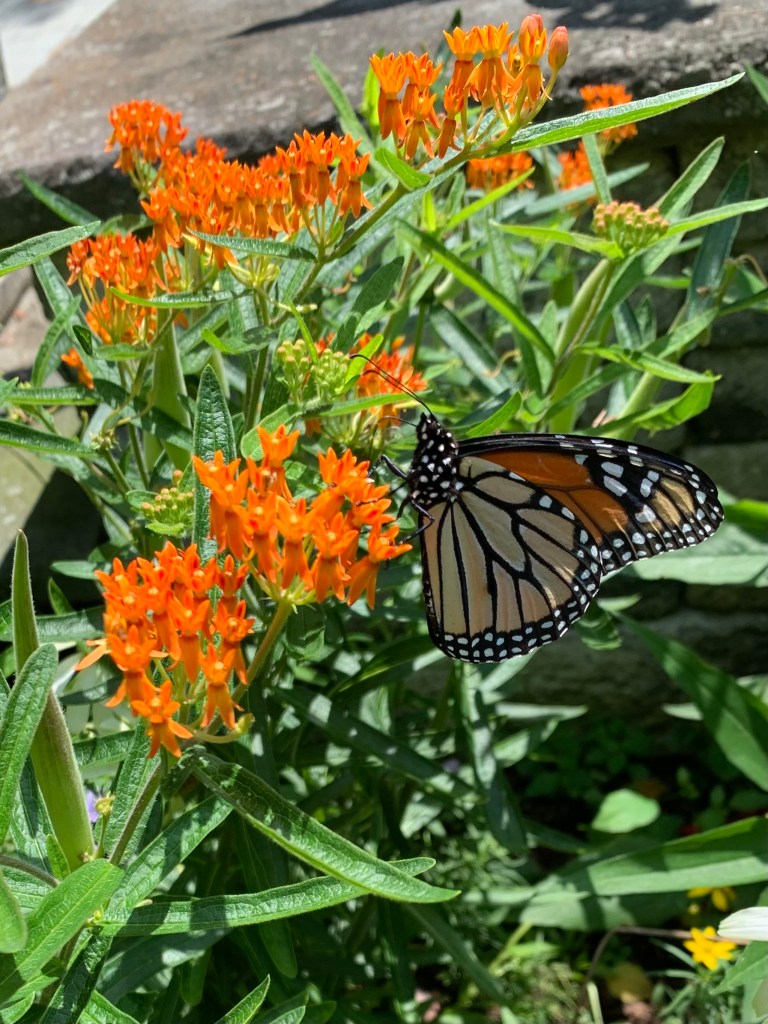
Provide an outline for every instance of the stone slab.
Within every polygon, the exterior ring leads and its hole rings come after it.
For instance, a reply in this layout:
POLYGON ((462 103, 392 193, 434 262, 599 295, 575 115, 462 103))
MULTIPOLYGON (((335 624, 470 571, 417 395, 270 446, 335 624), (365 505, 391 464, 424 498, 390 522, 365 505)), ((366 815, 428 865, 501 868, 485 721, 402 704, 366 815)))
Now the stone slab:
MULTIPOLYGON (((742 71, 744 62, 768 68, 768 0, 680 0, 620 0, 596 5, 590 0, 545 0, 537 5, 515 0, 327 0, 290 0, 245 4, 236 0, 189 0, 174 4, 142 0, 119 0, 74 41, 60 48, 44 66, 0 101, 0 245, 55 227, 56 220, 27 195, 14 172, 17 167, 103 216, 114 212, 117 202, 133 208, 126 181, 112 172, 103 148, 108 132, 106 113, 112 105, 135 98, 151 98, 183 113, 192 139, 201 134, 229 147, 231 156, 253 157, 289 140, 294 130, 331 124, 334 110, 310 64, 313 53, 331 67, 351 101, 358 103, 369 55, 378 49, 435 48, 459 8, 465 24, 507 21, 517 27, 523 16, 539 8, 549 28, 563 22, 570 30, 572 55, 557 91, 560 113, 569 113, 579 105, 576 87, 584 82, 620 81, 638 97, 720 78, 742 71)), ((694 105, 672 117, 646 122, 642 129, 645 145, 654 135, 670 144, 697 126, 711 134, 719 122, 738 139, 740 120, 761 115, 759 102, 750 86, 741 84, 725 93, 694 105)))

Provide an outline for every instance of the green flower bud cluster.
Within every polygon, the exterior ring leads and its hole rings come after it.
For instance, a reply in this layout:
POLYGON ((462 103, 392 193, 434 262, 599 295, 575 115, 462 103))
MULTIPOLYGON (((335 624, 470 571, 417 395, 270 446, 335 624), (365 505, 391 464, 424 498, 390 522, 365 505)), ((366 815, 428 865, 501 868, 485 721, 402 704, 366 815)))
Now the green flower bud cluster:
POLYGON ((309 398, 315 399, 322 403, 334 401, 345 389, 345 382, 349 366, 347 355, 327 349, 317 355, 316 360, 312 358, 303 339, 283 342, 276 351, 276 358, 282 370, 286 384, 295 403, 305 407, 309 398))
POLYGON ((149 500, 142 501, 138 507, 147 521, 148 530, 167 536, 179 536, 190 532, 193 523, 194 505, 194 492, 179 489, 176 485, 162 489, 149 500))
POLYGON ((593 219, 593 229, 596 235, 609 239, 617 244, 626 255, 645 248, 662 238, 669 227, 669 223, 656 208, 643 209, 636 203, 630 202, 622 203, 613 202, 596 206, 593 219))

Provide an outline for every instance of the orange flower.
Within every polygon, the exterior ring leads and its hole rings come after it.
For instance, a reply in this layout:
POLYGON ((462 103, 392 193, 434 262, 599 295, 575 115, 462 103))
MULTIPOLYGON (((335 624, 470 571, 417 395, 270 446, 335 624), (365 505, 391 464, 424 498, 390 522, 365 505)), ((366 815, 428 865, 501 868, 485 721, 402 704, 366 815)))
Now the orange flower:
POLYGON ((443 103, 446 113, 441 122, 437 148, 438 154, 441 158, 445 156, 449 148, 460 149, 459 145, 454 141, 457 128, 457 117, 466 106, 466 95, 451 84, 444 90, 443 103))
POLYGON ((246 607, 245 600, 240 600, 234 610, 230 610, 220 601, 213 619, 213 628, 220 636, 222 653, 226 654, 230 651, 234 651, 233 667, 243 686, 248 684, 246 668, 241 648, 241 641, 252 632, 254 618, 247 618, 245 614, 246 607))
POLYGON ((239 459, 229 464, 224 463, 223 454, 219 450, 215 455, 213 464, 208 464, 198 457, 193 455, 193 464, 200 482, 211 491, 211 521, 213 534, 218 543, 219 551, 229 548, 238 560, 243 560, 245 545, 247 541, 245 520, 242 505, 248 486, 248 471, 238 473, 239 459))
POLYGON ((311 530, 311 514, 307 513, 306 498, 302 498, 293 506, 280 495, 277 500, 277 525, 283 540, 283 562, 281 580, 283 588, 289 587, 294 578, 299 577, 308 589, 312 588, 312 581, 306 556, 305 541, 311 530))
POLYGON ((121 151, 114 166, 127 173, 133 173, 138 161, 153 163, 171 158, 187 134, 187 129, 181 127, 181 113, 172 114, 166 107, 147 100, 141 101, 133 100, 128 103, 113 107, 108 116, 113 130, 106 144, 107 151, 118 145, 121 151))
POLYGON ((68 351, 61 356, 61 361, 76 370, 79 383, 83 386, 90 389, 94 389, 94 380, 92 375, 85 365, 80 354, 73 345, 68 351))
POLYGON ((248 543, 247 561, 251 562, 256 561, 257 571, 271 582, 276 582, 276 571, 280 564, 280 557, 276 542, 278 530, 276 517, 278 494, 272 490, 263 495, 249 489, 246 498, 248 507, 245 514, 248 543))
POLYGON ((513 34, 508 31, 508 23, 505 22, 498 26, 487 25, 473 28, 470 34, 474 33, 475 44, 482 54, 481 62, 473 70, 467 82, 470 94, 484 106, 492 106, 502 94, 509 77, 501 55, 506 51, 513 34))
POLYGON ((563 26, 558 26, 553 30, 550 40, 548 51, 548 61, 550 68, 556 73, 560 71, 566 62, 569 53, 568 46, 568 34, 567 29, 563 26))
POLYGON ((532 64, 538 62, 543 55, 546 47, 547 34, 541 16, 537 14, 530 14, 523 19, 518 35, 518 42, 520 53, 526 63, 532 64))
POLYGON ((180 702, 171 699, 171 680, 166 680, 158 690, 148 680, 142 688, 141 696, 131 701, 131 707, 134 713, 147 718, 147 733, 152 740, 148 757, 153 757, 162 745, 176 758, 182 754, 176 738, 190 738, 193 734, 185 727, 171 717, 180 709, 180 702))
POLYGON ((455 27, 450 35, 447 31, 442 32, 449 48, 456 58, 449 87, 455 94, 466 97, 467 83, 474 69, 474 57, 481 47, 479 38, 475 29, 465 32, 459 27, 455 27))
POLYGON ((405 118, 414 117, 425 93, 429 93, 439 74, 443 64, 434 65, 426 52, 417 58, 412 52, 405 55, 407 70, 407 84, 401 107, 403 114, 405 118))
POLYGON ((405 130, 405 121, 399 94, 404 84, 407 71, 407 59, 407 55, 391 53, 383 58, 376 55, 370 56, 370 64, 380 86, 380 93, 378 101, 378 114, 381 136, 383 140, 393 133, 398 141, 402 140, 405 130))
POLYGON ((147 673, 153 657, 162 657, 163 652, 155 650, 156 642, 154 635, 142 638, 136 625, 131 625, 128 629, 125 637, 112 634, 107 637, 109 652, 115 664, 124 675, 116 694, 105 704, 109 707, 118 705, 126 697, 131 701, 141 694, 144 683, 148 682, 147 673))
POLYGON ((350 578, 344 570, 341 558, 353 541, 357 541, 357 532, 347 528, 342 513, 338 511, 330 521, 318 518, 313 525, 313 540, 318 552, 311 569, 313 583, 317 601, 322 602, 330 591, 341 600, 344 600, 344 587, 350 578))
POLYGON ((209 725, 218 710, 224 725, 231 730, 235 728, 234 709, 242 710, 232 701, 228 686, 235 662, 236 649, 230 649, 225 652, 218 651, 211 643, 201 661, 201 667, 207 682, 207 696, 206 705, 201 724, 204 729, 209 725))
MULTIPOLYGON (((508 181, 525 174, 533 168, 533 160, 527 152, 518 152, 482 159, 472 159, 468 162, 466 174, 468 185, 490 191, 500 187, 508 181)), ((517 188, 534 188, 533 183, 529 177, 518 184, 517 188)))
POLYGON ((396 544, 395 539, 400 529, 395 525, 383 534, 378 530, 373 530, 368 537, 368 552, 366 556, 351 567, 349 571, 350 580, 347 601, 349 605, 353 604, 365 590, 368 606, 373 609, 375 601, 375 589, 379 567, 382 563, 410 550, 412 546, 407 543, 396 544))
POLYGON ((562 167, 561 173, 558 179, 558 187, 562 190, 568 190, 592 182, 592 176, 587 155, 582 142, 581 141, 575 150, 558 154, 558 159, 562 167))
POLYGON ((170 599, 169 612, 178 632, 178 643, 186 677, 190 684, 194 684, 197 678, 201 662, 201 638, 207 634, 210 614, 210 599, 198 600, 191 591, 185 591, 180 599, 175 596, 170 599))
POLYGON ((356 151, 360 141, 354 141, 348 133, 339 143, 339 166, 337 171, 336 186, 339 197, 339 212, 342 217, 350 210, 355 217, 359 216, 362 208, 373 209, 372 205, 362 192, 361 179, 368 167, 370 159, 370 154, 357 155, 356 151))

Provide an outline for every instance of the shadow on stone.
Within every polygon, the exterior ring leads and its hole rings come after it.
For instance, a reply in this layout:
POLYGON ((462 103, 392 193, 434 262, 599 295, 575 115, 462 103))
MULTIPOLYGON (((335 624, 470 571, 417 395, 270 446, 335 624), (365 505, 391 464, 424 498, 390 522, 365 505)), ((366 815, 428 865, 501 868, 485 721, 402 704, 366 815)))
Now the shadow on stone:
MULTIPOLYGON (((51 611, 47 588, 51 562, 87 558, 92 550, 107 539, 100 516, 76 483, 62 472, 56 471, 46 485, 42 494, 23 527, 29 543, 30 571, 35 608, 38 613, 47 613, 51 611)), ((53 575, 75 608, 98 603, 98 595, 94 581, 53 575)), ((0 601, 9 598, 13 558, 13 544, 0 565, 0 601)))
POLYGON ((536 9, 554 8, 557 12, 558 21, 571 29, 582 28, 592 28, 609 29, 613 28, 655 30, 663 28, 672 22, 695 23, 712 15, 718 6, 714 3, 706 6, 686 0, 671 5, 667 0, 654 0, 641 4, 634 0, 614 0, 610 2, 596 4, 591 0, 575 0, 565 4, 560 0, 537 0, 536 9))
MULTIPOLYGON (((331 0, 327 3, 298 14, 257 23, 230 36, 230 38, 240 38, 265 33, 292 26, 343 18, 370 12, 372 8, 371 0, 331 0)), ((441 0, 377 0, 376 11, 416 3, 437 3, 441 0)))

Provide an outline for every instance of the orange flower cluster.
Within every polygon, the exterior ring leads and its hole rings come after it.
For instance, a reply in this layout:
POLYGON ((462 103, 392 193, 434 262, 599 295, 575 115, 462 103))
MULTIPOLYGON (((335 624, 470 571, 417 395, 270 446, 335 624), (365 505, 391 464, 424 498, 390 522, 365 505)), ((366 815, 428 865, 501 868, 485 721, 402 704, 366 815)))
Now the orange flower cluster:
POLYGON ((87 304, 86 320, 96 335, 106 344, 120 343, 139 344, 153 340, 157 324, 157 311, 150 307, 137 305, 115 295, 110 289, 114 287, 126 294, 142 299, 150 299, 166 287, 159 277, 156 263, 160 250, 152 238, 141 240, 132 235, 122 235, 117 233, 85 239, 74 244, 67 255, 67 266, 70 272, 67 284, 78 282, 87 304))
POLYGON ((235 728, 234 708, 228 684, 233 674, 244 684, 248 682, 240 643, 250 632, 254 620, 245 616, 245 602, 237 596, 246 575, 229 556, 220 567, 215 557, 202 564, 196 545, 180 550, 169 541, 154 559, 136 558, 125 566, 115 558, 111 572, 95 572, 104 589, 105 611, 104 617, 105 639, 97 643, 96 649, 77 665, 82 669, 107 652, 122 673, 122 681, 108 707, 127 699, 134 714, 146 718, 152 757, 162 745, 175 756, 181 755, 177 739, 190 738, 194 733, 174 718, 182 705, 194 704, 205 691, 205 707, 199 724, 203 729, 211 723, 217 711, 227 729, 235 728), (158 688, 153 681, 152 662, 171 659, 165 668, 166 678, 158 688), (222 592, 214 609, 211 598, 214 586, 222 592), (204 682, 197 684, 201 672, 204 682))
MULTIPOLYGON (((493 191, 513 179, 528 173, 533 167, 533 160, 527 152, 517 152, 481 159, 469 159, 466 172, 467 184, 471 187, 478 188, 488 191, 493 191)), ((533 183, 529 177, 519 183, 518 188, 534 188, 533 183)))
POLYGON ((109 118, 113 131, 106 144, 106 152, 116 146, 120 146, 120 153, 114 166, 131 175, 137 185, 141 188, 146 184, 148 172, 150 181, 155 173, 153 168, 144 166, 167 161, 179 148, 187 133, 187 129, 181 127, 181 114, 171 112, 162 105, 146 100, 142 101, 135 100, 115 107, 110 111, 109 118))
POLYGON ((77 374, 78 382, 83 386, 89 389, 94 389, 94 380, 92 374, 85 365, 81 356, 76 348, 73 345, 68 351, 61 356, 61 361, 73 368, 77 374))
POLYGON ((277 601, 287 599, 294 605, 323 601, 330 593, 352 605, 365 591, 369 606, 373 607, 379 565, 410 549, 410 545, 397 542, 398 527, 387 510, 391 504, 387 485, 377 486, 368 477, 369 462, 360 462, 347 450, 340 459, 332 449, 318 455, 320 474, 325 486, 311 501, 293 496, 287 482, 284 463, 293 454, 299 431, 288 433, 282 426, 272 434, 259 427, 263 458, 258 462, 248 458, 242 470, 240 458, 226 464, 220 451, 209 464, 195 457, 194 464, 198 477, 211 494, 212 533, 221 551, 228 549, 237 560, 245 563, 264 592, 277 601), (365 531, 367 553, 358 558, 358 548, 365 531))
POLYGON ((380 87, 378 114, 382 139, 392 134, 408 160, 412 160, 421 144, 428 156, 444 156, 450 148, 460 149, 456 136, 468 145, 467 104, 470 99, 480 103, 483 110, 493 109, 505 126, 524 124, 535 115, 567 58, 568 49, 567 30, 561 26, 554 30, 547 49, 547 34, 540 15, 528 15, 521 24, 517 43, 511 44, 513 34, 507 24, 476 26, 466 31, 458 27, 444 36, 455 59, 450 80, 443 94, 443 114, 439 116, 434 110, 438 95, 432 90, 443 66, 433 64, 428 54, 415 55, 411 52, 370 57, 370 63, 380 87), (546 52, 551 73, 546 88, 539 62, 546 52))
MULTIPOLYGON (((575 150, 558 154, 558 160, 563 168, 557 183, 560 189, 567 190, 592 181, 592 176, 583 143, 580 142, 575 150)), ((585 86, 579 90, 584 102, 584 111, 602 109, 631 102, 634 97, 622 85, 604 84, 585 86)), ((635 124, 627 124, 601 131, 598 135, 603 152, 608 153, 624 140, 634 137, 638 133, 635 124)))
POLYGON ((571 151, 566 151, 558 154, 558 159, 562 169, 558 181, 558 187, 562 190, 572 189, 584 184, 592 182, 592 175, 587 155, 581 140, 576 149, 571 151))
MULTIPOLYGON (((113 109, 110 116, 114 131, 107 145, 121 144, 118 166, 129 168, 140 162, 156 161, 158 165, 148 197, 141 205, 156 227, 156 238, 160 249, 179 248, 183 234, 190 229, 211 234, 242 234, 250 237, 265 238, 294 233, 302 226, 319 233, 320 225, 309 216, 316 207, 322 208, 327 200, 334 204, 337 216, 360 215, 361 210, 372 206, 362 192, 361 180, 368 166, 369 154, 357 154, 358 143, 349 135, 298 133, 286 149, 280 147, 253 166, 226 159, 226 151, 206 139, 198 139, 194 152, 182 152, 177 145, 187 132, 180 127, 180 117, 155 104, 134 102, 113 109), (146 110, 146 120, 141 122, 141 114, 146 110)), ((235 260, 223 249, 213 253, 219 265, 235 260)))

